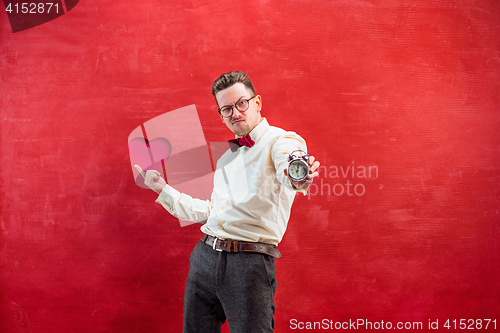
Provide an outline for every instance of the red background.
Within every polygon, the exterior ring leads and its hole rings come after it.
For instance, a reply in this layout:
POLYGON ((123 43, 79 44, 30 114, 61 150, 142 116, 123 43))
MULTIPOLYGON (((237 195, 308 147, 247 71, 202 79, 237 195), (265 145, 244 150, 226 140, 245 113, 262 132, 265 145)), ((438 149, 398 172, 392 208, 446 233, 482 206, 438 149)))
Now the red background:
POLYGON ((327 167, 376 166, 379 174, 369 179, 322 174, 323 183, 317 180, 316 195, 296 198, 287 232, 280 246, 283 257, 277 261, 276 332, 291 332, 290 321, 350 320, 422 321, 425 328, 433 320, 493 318, 500 327, 500 241, 500 114, 500 2, 496 0, 390 1, 178 1, 82 0, 74 9, 54 21, 13 34, 5 11, 0 14, 0 105, 1 155, 0 302, 2 332, 180 332, 182 324, 182 300, 190 252, 200 237, 199 225, 183 227, 154 201, 155 193, 135 186, 128 155, 127 138, 132 130, 153 117, 187 105, 196 104, 207 142, 223 141, 233 137, 218 117, 210 89, 212 81, 225 71, 242 69, 248 72, 263 100, 263 113, 271 124, 300 133, 308 142, 309 151, 327 167), (328 186, 363 183, 364 195, 332 194, 328 186))

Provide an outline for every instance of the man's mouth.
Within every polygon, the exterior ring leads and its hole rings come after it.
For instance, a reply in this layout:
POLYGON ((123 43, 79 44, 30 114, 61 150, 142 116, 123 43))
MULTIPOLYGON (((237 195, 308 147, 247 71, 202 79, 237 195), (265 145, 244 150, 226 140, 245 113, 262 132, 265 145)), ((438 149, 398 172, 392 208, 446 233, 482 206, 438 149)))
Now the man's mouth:
POLYGON ((237 120, 233 120, 232 124, 238 124, 244 121, 243 119, 235 119, 237 120))

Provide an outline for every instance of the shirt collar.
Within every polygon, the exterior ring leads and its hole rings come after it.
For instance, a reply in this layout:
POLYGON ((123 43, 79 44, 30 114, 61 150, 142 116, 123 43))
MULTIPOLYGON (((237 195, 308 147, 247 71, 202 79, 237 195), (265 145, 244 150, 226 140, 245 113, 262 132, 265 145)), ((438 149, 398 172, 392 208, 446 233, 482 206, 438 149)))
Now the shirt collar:
MULTIPOLYGON (((264 133, 270 126, 266 118, 263 117, 259 124, 255 127, 252 130, 249 134, 253 141, 256 142, 261 138, 264 133)), ((239 138, 239 136, 235 135, 235 138, 239 138)))

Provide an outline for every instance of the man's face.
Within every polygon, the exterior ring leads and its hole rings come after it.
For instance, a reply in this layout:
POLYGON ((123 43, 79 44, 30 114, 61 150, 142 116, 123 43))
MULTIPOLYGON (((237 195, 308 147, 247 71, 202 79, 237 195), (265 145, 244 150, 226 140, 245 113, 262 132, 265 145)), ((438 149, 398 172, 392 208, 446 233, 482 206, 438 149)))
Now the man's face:
POLYGON ((262 106, 260 94, 249 101, 249 106, 247 110, 241 113, 234 105, 241 99, 248 99, 253 97, 252 92, 248 89, 247 89, 243 83, 237 83, 232 86, 216 93, 216 97, 219 107, 222 107, 228 105, 233 105, 233 113, 230 117, 226 118, 221 116, 222 120, 232 132, 239 136, 244 136, 250 132, 253 128, 259 124, 262 118, 260 111, 262 106))

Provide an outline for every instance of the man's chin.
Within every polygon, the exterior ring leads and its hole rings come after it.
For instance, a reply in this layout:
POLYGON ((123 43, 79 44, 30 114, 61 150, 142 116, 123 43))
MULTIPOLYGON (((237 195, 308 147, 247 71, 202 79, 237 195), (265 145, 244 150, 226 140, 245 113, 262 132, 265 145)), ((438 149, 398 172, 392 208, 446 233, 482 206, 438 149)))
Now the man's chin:
POLYGON ((248 129, 246 128, 242 128, 238 126, 234 126, 233 124, 232 131, 233 133, 239 136, 244 136, 249 133, 248 129))

